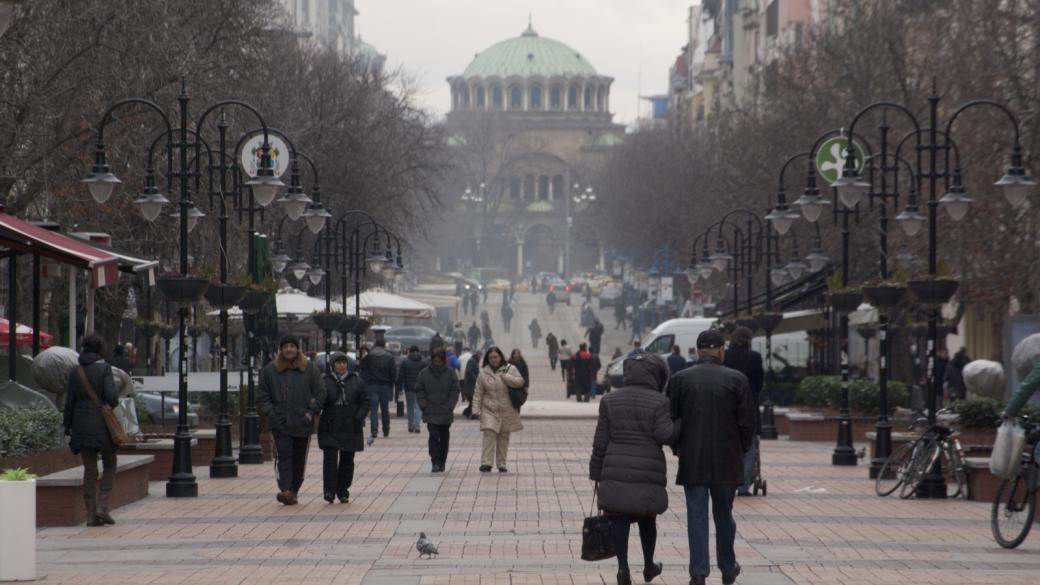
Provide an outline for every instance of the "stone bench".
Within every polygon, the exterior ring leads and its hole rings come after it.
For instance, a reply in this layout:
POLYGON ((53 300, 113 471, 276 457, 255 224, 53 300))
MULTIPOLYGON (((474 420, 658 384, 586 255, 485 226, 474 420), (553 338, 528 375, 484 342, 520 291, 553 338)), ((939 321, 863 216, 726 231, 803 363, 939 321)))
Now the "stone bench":
MULTIPOLYGON (((920 436, 918 433, 904 432, 891 432, 891 450, 894 452, 905 443, 909 443, 915 440, 920 436)), ((869 456, 872 460, 876 455, 877 448, 875 431, 870 431, 864 434, 870 445, 869 456)))
MULTIPOLYGON (((79 466, 40 477, 36 481, 37 527, 58 526, 74 526, 86 522, 86 513, 82 495, 83 477, 83 468, 79 466)), ((110 502, 111 510, 147 497, 149 490, 149 471, 155 459, 153 455, 119 455, 117 461, 117 472, 110 502)), ((102 467, 100 460, 98 466, 100 475, 102 467)))
MULTIPOLYGON (((127 444, 120 446, 119 453, 129 457, 134 456, 148 456, 153 457, 154 461, 149 467, 149 481, 165 481, 170 476, 173 464, 174 441, 171 437, 167 439, 152 439, 142 442, 127 444)), ((212 456, 202 464, 196 454, 197 439, 192 438, 191 442, 192 450, 192 467, 210 464, 212 456)))

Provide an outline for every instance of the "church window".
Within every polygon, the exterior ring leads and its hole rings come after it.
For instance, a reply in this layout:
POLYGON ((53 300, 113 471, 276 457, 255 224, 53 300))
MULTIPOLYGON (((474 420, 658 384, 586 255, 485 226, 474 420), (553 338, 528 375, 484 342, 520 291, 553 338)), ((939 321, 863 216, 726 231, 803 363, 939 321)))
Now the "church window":
POLYGON ((503 98, 502 89, 500 85, 496 85, 492 87, 492 105, 494 110, 499 110, 503 109, 503 98))
POLYGON ((485 88, 481 86, 476 88, 475 105, 480 108, 484 108, 486 99, 485 92, 485 88))
POLYGON ((514 110, 523 108, 523 93, 521 87, 517 85, 512 85, 509 90, 509 109, 514 110))
POLYGON ((530 109, 539 110, 543 108, 543 90, 541 85, 533 85, 530 90, 530 109))
POLYGON ((549 177, 545 175, 541 175, 538 179, 538 200, 549 200, 550 181, 549 177))
POLYGON ((550 109, 555 110, 560 110, 562 107, 562 89, 558 86, 552 86, 550 90, 550 109))
POLYGON ((524 178, 524 187, 523 198, 526 200, 531 200, 535 199, 535 178, 533 174, 527 174, 524 178))
POLYGON ((584 108, 587 112, 592 110, 594 89, 589 87, 585 88, 584 101, 584 108))
POLYGON ((511 199, 520 199, 521 195, 521 181, 519 177, 514 176, 510 177, 509 192, 511 199))
POLYGON ((568 110, 576 110, 579 108, 578 93, 578 89, 575 85, 569 88, 568 97, 568 110))
POLYGON ((555 199, 559 198, 564 197, 564 183, 562 175, 556 175, 552 177, 552 182, 550 195, 550 199, 555 199))

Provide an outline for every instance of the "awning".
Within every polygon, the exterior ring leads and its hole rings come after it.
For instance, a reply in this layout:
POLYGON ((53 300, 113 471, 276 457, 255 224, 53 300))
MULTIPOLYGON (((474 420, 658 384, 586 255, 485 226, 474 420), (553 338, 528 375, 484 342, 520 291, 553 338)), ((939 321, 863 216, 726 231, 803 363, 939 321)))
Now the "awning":
POLYGON ((384 291, 370 290, 360 294, 360 305, 363 310, 367 310, 377 316, 429 319, 433 317, 435 310, 433 306, 384 291))
MULTIPOLYGON (((20 348, 25 347, 32 347, 33 329, 23 324, 19 323, 16 329, 16 346, 20 348)), ((0 346, 7 347, 9 343, 10 323, 7 319, 0 318, 0 346)), ((40 347, 43 349, 49 348, 53 343, 53 335, 42 331, 40 333, 40 347)))
POLYGON ((417 292, 413 292, 403 293, 399 296, 430 305, 436 308, 446 308, 453 309, 459 306, 461 302, 461 297, 450 295, 441 295, 417 292))
POLYGON ((117 257, 119 262, 119 270, 123 272, 131 274, 146 273, 149 285, 155 285, 155 270, 158 266, 158 261, 145 259, 99 243, 91 240, 89 232, 74 232, 68 235, 73 239, 107 252, 117 257))
MULTIPOLYGON (((314 312, 325 312, 325 298, 311 297, 299 290, 288 287, 280 290, 276 293, 275 301, 279 318, 287 318, 291 316, 298 319, 310 317, 314 312)), ((238 307, 233 307, 227 311, 230 317, 240 317, 242 313, 238 307)), ((332 312, 337 312, 341 311, 341 303, 332 300, 331 305, 332 312)), ((351 302, 347 312, 350 316, 354 314, 353 297, 350 297, 351 302)), ((361 316, 368 316, 372 313, 362 309, 361 316)), ((208 313, 210 315, 219 315, 219 310, 215 310, 208 313)))
POLYGON ((37 226, 6 213, 0 213, 0 245, 21 253, 33 254, 79 268, 89 270, 91 274, 90 283, 92 289, 118 283, 119 258, 113 253, 100 249, 95 245, 82 242, 65 235, 37 226))

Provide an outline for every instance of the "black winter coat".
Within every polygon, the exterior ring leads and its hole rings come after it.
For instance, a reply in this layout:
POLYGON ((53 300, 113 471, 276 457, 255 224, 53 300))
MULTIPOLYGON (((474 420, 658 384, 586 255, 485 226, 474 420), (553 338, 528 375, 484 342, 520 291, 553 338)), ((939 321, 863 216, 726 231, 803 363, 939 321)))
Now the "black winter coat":
POLYGON ((397 368, 396 363, 393 356, 388 353, 384 348, 376 346, 370 351, 361 362, 360 366, 365 380, 369 385, 394 387, 396 382, 397 368))
POLYGON ((401 364, 398 369, 397 376, 397 389, 406 393, 414 392, 414 387, 420 373, 428 364, 422 357, 421 352, 410 352, 407 358, 401 364))
POLYGON ((622 388, 602 397, 590 464, 590 479, 599 482, 598 493, 599 507, 609 513, 643 517, 661 514, 668 508, 667 486, 667 467, 662 445, 672 445, 678 438, 681 425, 670 416, 668 399, 661 392, 667 380, 667 373, 660 363, 657 367, 648 361, 634 360, 625 369, 622 388))
POLYGON ((529 368, 525 361, 522 361, 518 363, 511 362, 517 369, 520 373, 524 380, 524 388, 530 388, 530 381, 529 368))
POLYGON ((571 366, 574 372, 574 380, 575 392, 580 395, 591 392, 593 376, 592 367, 592 356, 586 351, 580 351, 574 355, 571 366))
POLYGON ((458 378, 454 370, 446 365, 438 368, 431 365, 423 369, 419 376, 415 386, 416 397, 422 412, 423 421, 435 425, 451 425, 454 417, 453 412, 459 400, 460 388, 458 378))
POLYGON ((761 353, 745 347, 731 347, 725 352, 724 361, 725 366, 743 373, 747 377, 754 400, 754 410, 756 434, 761 434, 761 419, 759 410, 760 398, 763 385, 764 371, 761 353))
MULTIPOLYGON (((71 434, 70 447, 73 453, 79 454, 83 449, 110 450, 117 448, 112 441, 100 409, 91 399, 79 378, 79 365, 70 369, 64 408, 64 426, 67 432, 71 434)), ((79 356, 79 364, 85 368, 88 379, 98 399, 104 404, 114 407, 118 404, 118 390, 115 384, 110 365, 96 353, 84 353, 79 356)))
POLYGON ((753 396, 746 376, 722 365, 720 361, 712 357, 702 357, 695 365, 671 377, 669 384, 672 417, 683 420, 680 438, 678 442, 679 466, 676 483, 680 485, 708 485, 735 486, 744 482, 743 456, 751 448, 755 427, 753 396))
POLYGON ((362 451, 364 447, 364 425, 370 407, 364 382, 356 372, 351 372, 341 382, 334 373, 323 375, 326 398, 319 422, 318 435, 319 447, 323 449, 337 449, 343 451, 362 451))
POLYGON ((267 417, 272 430, 294 437, 308 437, 314 432, 314 426, 312 420, 318 416, 326 399, 322 375, 314 364, 301 354, 298 354, 293 362, 287 362, 280 355, 261 370, 256 402, 257 409, 260 414, 267 417), (309 413, 311 420, 306 419, 309 413))
POLYGON ((464 378, 461 385, 461 391, 466 400, 472 401, 480 371, 480 362, 474 355, 468 360, 464 374, 464 378))

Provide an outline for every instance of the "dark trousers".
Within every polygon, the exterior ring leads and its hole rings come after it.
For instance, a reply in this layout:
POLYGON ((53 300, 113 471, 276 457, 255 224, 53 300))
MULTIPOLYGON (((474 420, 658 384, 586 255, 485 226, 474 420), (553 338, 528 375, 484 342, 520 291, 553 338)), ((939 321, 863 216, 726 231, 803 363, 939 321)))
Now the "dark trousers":
POLYGON ((566 359, 560 361, 561 369, 561 377, 565 382, 569 382, 570 374, 570 360, 564 360, 566 359))
POLYGON ((429 435, 428 442, 429 454, 433 465, 445 466, 449 449, 450 437, 450 425, 439 425, 427 423, 429 435))
POLYGON ((736 569, 736 559, 734 549, 736 526, 732 514, 735 486, 709 485, 686 485, 685 490, 687 509, 687 525, 690 554, 690 576, 708 576, 710 572, 708 512, 710 495, 711 508, 716 534, 716 551, 720 570, 725 574, 732 574, 736 569))
POLYGON ((276 480, 280 491, 290 491, 298 494, 304 480, 310 437, 293 437, 277 431, 272 431, 275 450, 275 466, 276 480))
POLYGON ((323 449, 323 492, 327 495, 334 494, 340 498, 347 498, 351 487, 355 468, 354 462, 355 452, 351 451, 344 451, 331 449, 323 449))
POLYGON ((377 435, 377 431, 380 411, 381 412, 382 428, 384 436, 389 434, 390 420, 389 403, 393 392, 392 387, 380 385, 369 385, 367 389, 370 407, 370 432, 373 437, 377 435))
POLYGON ((102 461, 103 469, 100 484, 100 491, 105 492, 112 491, 117 467, 117 451, 113 449, 107 450, 83 449, 80 454, 84 468, 84 480, 83 484, 84 498, 94 500, 98 490, 98 471, 97 462, 99 454, 102 461))
POLYGON ((557 364, 558 360, 558 356, 554 354, 550 354, 549 358, 550 362, 551 370, 555 371, 557 364))
POLYGON ((610 516, 610 532, 618 561, 619 569, 623 571, 629 571, 628 556, 628 543, 631 523, 638 524, 644 559, 644 565, 648 567, 653 564, 653 561, 657 535, 656 522, 656 517, 635 517, 624 515, 610 516))

